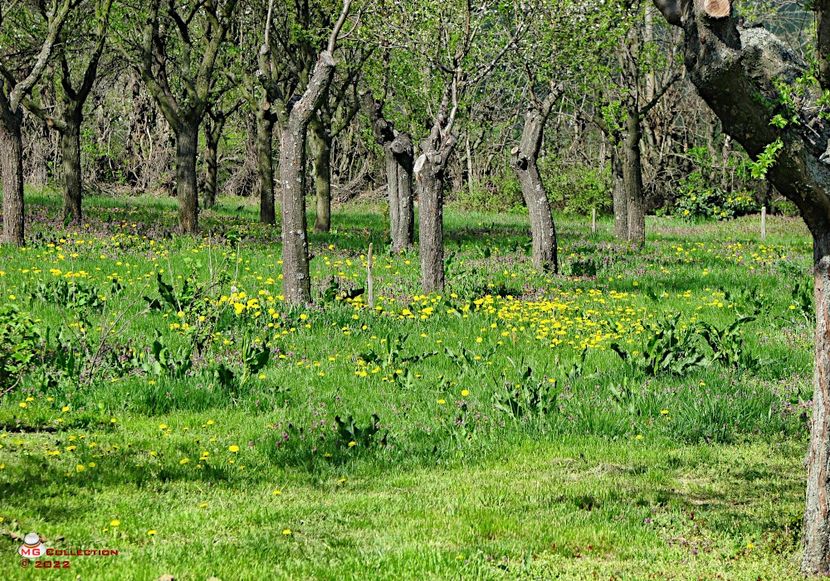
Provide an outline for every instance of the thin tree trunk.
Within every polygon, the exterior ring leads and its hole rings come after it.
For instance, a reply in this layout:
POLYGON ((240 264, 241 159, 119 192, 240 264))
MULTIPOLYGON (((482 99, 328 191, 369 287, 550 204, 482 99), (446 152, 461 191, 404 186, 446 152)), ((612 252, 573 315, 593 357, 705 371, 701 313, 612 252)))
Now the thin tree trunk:
POLYGON ((617 240, 625 242, 628 238, 628 201, 623 176, 623 164, 618 145, 614 144, 611 148, 612 189, 614 222, 614 234, 617 240))
POLYGON ((445 168, 428 161, 432 154, 426 153, 421 156, 416 164, 415 171, 419 192, 419 235, 422 281, 422 289, 424 293, 439 292, 443 291, 445 284, 443 241, 443 194, 445 174, 445 168))
POLYGON ((313 168, 316 205, 316 215, 314 231, 319 233, 331 231, 331 146, 330 139, 322 122, 315 116, 309 125, 311 146, 314 157, 312 164, 313 168))
POLYGON ((196 167, 199 123, 185 121, 178 128, 176 135, 176 188, 179 206, 179 217, 180 227, 183 233, 191 234, 198 232, 198 196, 196 167))
POLYGON ((3 194, 3 243, 21 246, 25 243, 24 219, 23 160, 23 152, 21 128, 22 124, 22 109, 15 112, 10 111, 4 104, 0 104, 0 174, 2 174, 3 194))
POLYGON ((218 193, 218 148, 222 133, 224 123, 221 121, 213 121, 209 117, 205 119, 205 133, 206 148, 205 159, 206 173, 205 196, 203 202, 204 208, 211 208, 215 206, 218 193))
POLYGON ((830 568, 830 487, 830 295, 830 232, 822 237, 814 237, 814 269, 816 314, 814 385, 810 443, 807 463, 808 469, 806 504, 804 523, 805 547, 803 565, 803 570, 813 572, 827 572, 830 568))
POLYGON ((273 135, 274 119, 270 105, 267 101, 263 101, 257 111, 256 118, 256 151, 259 199, 260 203, 260 222, 266 224, 275 224, 275 203, 273 157, 273 135))
POLYGON ((538 159, 542 144, 544 127, 547 116, 535 108, 530 108, 526 114, 520 143, 513 151, 512 164, 520 183, 525 203, 528 209, 531 228, 533 264, 538 270, 558 273, 558 262, 557 239, 550 203, 538 170, 538 159))
POLYGON ((645 202, 643 189, 642 166, 642 161, 640 143, 642 135, 639 112, 629 111, 626 126, 626 134, 624 140, 624 159, 623 174, 627 203, 627 225, 628 229, 627 236, 628 241, 639 247, 645 245, 645 202))
POLYGON ((82 222, 82 200, 83 192, 80 143, 80 133, 82 121, 82 114, 79 108, 78 110, 67 113, 64 120, 65 126, 60 133, 60 143, 62 159, 64 184, 63 201, 63 211, 64 221, 70 221, 79 226, 82 222))

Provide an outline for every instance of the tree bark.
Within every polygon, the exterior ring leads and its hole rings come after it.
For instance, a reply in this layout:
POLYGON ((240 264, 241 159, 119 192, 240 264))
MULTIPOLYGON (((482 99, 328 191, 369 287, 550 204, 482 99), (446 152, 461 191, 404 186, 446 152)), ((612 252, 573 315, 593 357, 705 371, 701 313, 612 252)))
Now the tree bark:
POLYGON ((287 122, 281 131, 280 154, 280 167, 282 195, 283 288, 286 302, 293 305, 307 304, 311 301, 305 194, 305 159, 306 131, 313 115, 323 98, 334 73, 335 62, 329 50, 321 52, 305 91, 289 112, 287 122))
POLYGON ((814 239, 814 293, 816 308, 815 357, 814 376, 813 411, 809 452, 805 518, 804 523, 805 547, 803 567, 805 573, 826 575, 830 568, 830 493, 830 408, 830 232, 826 236, 814 239))
POLYGON ((397 132, 392 123, 383 116, 383 104, 375 100, 369 92, 363 96, 364 106, 373 122, 373 130, 377 143, 383 147, 386 171, 390 224, 390 234, 393 254, 400 254, 412 247, 414 240, 414 210, 412 181, 414 161, 414 149, 410 134, 403 132, 397 132))
POLYGON ((626 132, 624 140, 624 155, 623 178, 627 204, 627 241, 641 248, 645 243, 645 204, 642 173, 642 160, 640 143, 642 136, 642 131, 639 111, 630 110, 626 122, 626 132))
POLYGON ((315 116, 309 124, 311 148, 314 158, 312 162, 313 169, 316 206, 316 214, 314 231, 318 233, 329 232, 331 228, 331 139, 319 118, 315 116))
POLYGON ((445 173, 444 164, 429 161, 429 154, 423 154, 415 164, 415 173, 419 190, 419 236, 422 282, 422 289, 424 293, 440 292, 444 290, 445 282, 443 240, 443 196, 445 173))
POLYGON ((176 188, 179 207, 179 221, 182 232, 188 234, 196 233, 198 229, 198 215, 199 211, 198 202, 197 174, 196 169, 199 123, 191 121, 181 123, 176 129, 176 188))
POLYGON ((628 202, 623 175, 623 164, 618 145, 612 144, 611 152, 612 188, 614 222, 614 234, 617 240, 622 241, 627 241, 628 237, 628 202))
POLYGON ((259 201, 260 199, 260 222, 264 224, 276 224, 275 211, 274 174, 273 163, 273 138, 274 116, 269 101, 264 99, 256 113, 256 149, 259 201))
POLYGON ((700 4, 687 0, 655 0, 656 5, 671 24, 684 27, 685 36, 684 56, 689 77, 701 96, 720 119, 725 132, 739 142, 750 155, 756 157, 774 143, 780 145, 774 163, 767 171, 767 177, 780 193, 796 204, 814 239, 816 322, 813 406, 809 452, 807 458, 807 481, 802 572, 808 575, 830 575, 830 304, 830 131, 830 125, 820 117, 819 91, 808 90, 792 103, 793 111, 787 115, 796 120, 785 127, 775 127, 770 123, 780 102, 779 83, 793 85, 809 70, 785 44, 762 28, 738 29, 736 16, 728 1, 700 4))
POLYGON ((23 184, 23 150, 21 129, 22 125, 22 109, 12 112, 7 105, 4 98, 0 94, 0 174, 2 174, 3 194, 3 243, 23 246, 25 242, 24 217, 25 208, 23 184))
POLYGON ((205 142, 205 158, 206 174, 205 193, 203 201, 203 207, 207 209, 215 206, 218 193, 218 150, 224 125, 224 119, 212 120, 209 115, 205 120, 204 128, 205 142))
POLYGON ((520 183, 525 203, 528 209, 531 229, 533 263, 538 270, 559 273, 556 229, 549 201, 538 168, 538 159, 543 140, 544 126, 547 120, 547 113, 532 106, 526 112, 520 144, 512 152, 512 164, 520 183))
POLYGON ((63 216, 65 222, 69 221, 78 226, 82 223, 82 203, 83 191, 80 142, 80 135, 82 120, 82 112, 78 109, 66 113, 64 120, 64 126, 60 134, 60 142, 63 170, 64 187, 63 198, 63 216))
POLYGON ((412 141, 407 133, 398 133, 388 146, 384 147, 387 170, 387 189, 390 201, 390 222, 392 237, 392 254, 400 254, 411 248, 414 242, 414 209, 412 185, 412 179, 414 160, 414 153, 412 141))

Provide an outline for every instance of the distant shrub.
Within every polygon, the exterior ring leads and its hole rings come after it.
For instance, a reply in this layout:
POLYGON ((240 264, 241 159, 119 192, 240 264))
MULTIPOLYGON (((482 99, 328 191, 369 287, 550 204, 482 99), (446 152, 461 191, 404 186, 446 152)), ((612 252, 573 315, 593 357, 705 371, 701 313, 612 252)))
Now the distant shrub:
POLYGON ((758 205, 753 196, 746 192, 736 192, 728 193, 708 183, 701 171, 695 171, 681 180, 678 195, 674 203, 674 215, 688 219, 709 219, 724 220, 755 213, 759 210, 758 205))
POLYGON ((552 204, 565 214, 582 216, 589 215, 594 207, 600 213, 607 213, 611 211, 611 198, 609 194, 611 186, 610 174, 607 170, 588 166, 571 166, 560 163, 556 160, 541 163, 540 169, 552 204))

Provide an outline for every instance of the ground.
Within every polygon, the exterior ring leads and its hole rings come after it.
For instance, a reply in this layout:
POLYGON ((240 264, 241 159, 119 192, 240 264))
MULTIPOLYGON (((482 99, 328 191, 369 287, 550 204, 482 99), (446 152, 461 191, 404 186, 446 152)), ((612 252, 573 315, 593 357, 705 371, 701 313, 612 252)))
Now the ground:
POLYGON ((609 219, 592 235, 588 219, 559 217, 563 276, 541 275, 532 271, 525 215, 447 211, 448 290, 440 296, 418 294, 418 255, 388 256, 383 207, 353 206, 334 212, 334 232, 311 237, 315 306, 289 310, 280 298, 279 230, 255 224, 256 207, 231 199, 202 214, 203 236, 175 236, 175 200, 146 197, 87 199, 89 224, 78 232, 63 228, 57 196, 30 194, 30 246, 0 249, 0 333, 4 332, 0 374, 0 551, 0 578, 35 578, 44 573, 15 554, 25 533, 37 531, 52 548, 116 548, 118 556, 68 556, 69 569, 48 574, 89 579, 208 579, 526 578, 797 579, 812 359, 812 316, 809 236, 796 218, 770 217, 767 242, 759 241, 758 217, 700 224, 650 217, 648 246, 641 253, 613 243, 609 219), (375 248, 375 307, 357 290, 365 287, 368 243, 375 248))

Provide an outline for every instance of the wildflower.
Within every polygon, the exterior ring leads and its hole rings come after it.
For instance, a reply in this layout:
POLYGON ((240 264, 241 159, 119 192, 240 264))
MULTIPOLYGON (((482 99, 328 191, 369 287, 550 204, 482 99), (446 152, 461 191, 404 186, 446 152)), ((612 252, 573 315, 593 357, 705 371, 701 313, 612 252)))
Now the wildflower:
POLYGON ((154 536, 158 533, 157 532, 155 529, 151 529, 147 531, 147 535, 150 536, 154 536))
POLYGON ((469 390, 465 389, 464 388, 461 392, 461 396, 464 397, 468 397, 470 393, 469 390))
POLYGON ((282 534, 286 536, 290 536, 292 533, 291 529, 287 528, 285 529, 283 529, 282 534))
POLYGON ((240 451, 240 447, 237 445, 230 445, 228 448, 229 452, 233 453, 237 453, 240 451))
POLYGON ((357 445, 357 443, 353 440, 348 443, 348 447, 351 448, 357 445))
POLYGON ((119 527, 121 523, 120 524, 120 520, 116 519, 114 519, 110 521, 110 527, 115 528, 119 527))

